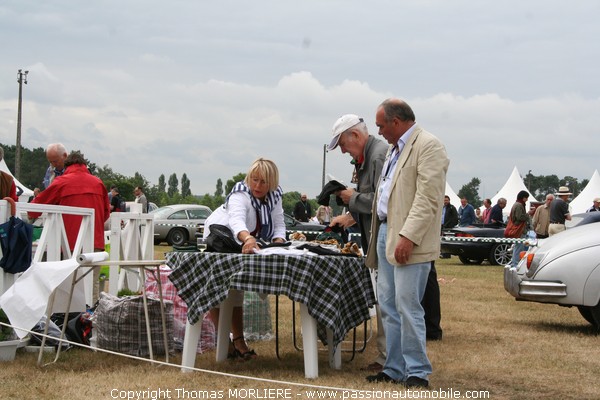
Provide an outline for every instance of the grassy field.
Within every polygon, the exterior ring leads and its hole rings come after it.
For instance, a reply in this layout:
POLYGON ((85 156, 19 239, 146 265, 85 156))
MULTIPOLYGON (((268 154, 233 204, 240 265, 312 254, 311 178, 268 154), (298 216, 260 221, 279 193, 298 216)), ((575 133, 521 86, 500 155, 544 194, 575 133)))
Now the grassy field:
MULTIPOLYGON (((442 301, 443 342, 428 342, 428 353, 433 365, 433 373, 430 378, 431 387, 439 395, 446 392, 446 398, 460 398, 523 399, 600 399, 600 387, 596 380, 600 373, 600 339, 576 310, 557 306, 514 301, 503 289, 502 267, 461 265, 456 258, 437 262, 442 301), (451 390, 455 397, 448 397, 451 390)), ((74 349, 63 354, 57 363, 39 369, 36 364, 37 354, 19 352, 15 361, 1 364, 0 399, 75 399, 160 398, 174 399, 219 397, 224 398, 276 398, 274 392, 253 392, 260 397, 252 397, 251 389, 288 389, 289 398, 304 399, 310 397, 314 385, 328 387, 366 390, 361 398, 376 398, 373 390, 401 391, 400 387, 389 384, 369 385, 361 368, 373 360, 376 348, 374 338, 370 340, 365 351, 357 354, 350 362, 351 352, 343 351, 343 366, 341 371, 329 369, 325 350, 320 352, 318 380, 304 379, 302 353, 292 347, 291 304, 286 298, 280 306, 280 360, 275 356, 275 341, 250 342, 260 357, 248 362, 227 362, 216 364, 213 351, 197 356, 196 367, 205 371, 183 374, 177 366, 181 359, 180 353, 171 358, 172 366, 158 366, 142 361, 81 349, 74 349), (274 381, 259 381, 241 377, 231 377, 209 371, 253 377, 274 381), (241 390, 230 396, 229 388, 241 390)), ((322 391, 319 398, 340 398, 351 393, 322 391)), ((158 256, 169 248, 157 247, 158 256)), ((274 314, 274 300, 271 295, 271 309, 274 314)), ((350 349, 347 342, 343 349, 350 349)))

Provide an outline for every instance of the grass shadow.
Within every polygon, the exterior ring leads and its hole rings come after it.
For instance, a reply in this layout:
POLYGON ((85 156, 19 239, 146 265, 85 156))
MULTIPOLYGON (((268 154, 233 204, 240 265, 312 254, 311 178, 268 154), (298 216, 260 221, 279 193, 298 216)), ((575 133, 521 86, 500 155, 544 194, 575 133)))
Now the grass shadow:
MULTIPOLYGON (((598 336, 599 332, 595 327, 590 324, 585 325, 564 323, 550 322, 541 321, 534 323, 529 323, 529 325, 541 331, 548 332, 558 332, 572 334, 579 334, 589 336, 598 336)), ((526 325, 523 322, 522 325, 526 325)))

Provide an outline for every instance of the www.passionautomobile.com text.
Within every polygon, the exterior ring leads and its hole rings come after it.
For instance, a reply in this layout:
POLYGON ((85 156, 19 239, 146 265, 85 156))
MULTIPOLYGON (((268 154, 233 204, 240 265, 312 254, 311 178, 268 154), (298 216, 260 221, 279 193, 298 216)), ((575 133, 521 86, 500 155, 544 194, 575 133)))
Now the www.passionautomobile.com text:
POLYGON ((310 390, 306 389, 298 390, 286 388, 239 388, 223 390, 192 389, 186 388, 164 389, 149 389, 145 390, 131 390, 111 389, 109 397, 113 399, 140 400, 183 399, 314 399, 490 399, 490 391, 480 390, 463 391, 450 388, 446 389, 418 390, 412 389, 396 390, 336 390, 316 389, 310 390))

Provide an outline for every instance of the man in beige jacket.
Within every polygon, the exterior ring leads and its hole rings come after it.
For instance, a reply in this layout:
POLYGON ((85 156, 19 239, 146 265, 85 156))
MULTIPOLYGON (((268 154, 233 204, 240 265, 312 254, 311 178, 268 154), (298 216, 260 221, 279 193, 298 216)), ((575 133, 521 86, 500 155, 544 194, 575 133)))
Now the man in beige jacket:
POLYGON ((534 230, 537 238, 541 239, 549 237, 548 232, 550 220, 550 206, 554 198, 554 194, 548 194, 545 199, 545 203, 537 207, 533 217, 532 224, 534 230))
POLYGON ((374 203, 371 238, 367 258, 367 266, 378 268, 377 292, 387 339, 387 358, 382 372, 367 377, 368 382, 392 382, 401 383, 407 387, 426 388, 432 368, 426 353, 426 333, 423 308, 421 304, 432 262, 440 255, 439 229, 441 222, 442 201, 445 193, 446 174, 449 162, 444 145, 437 138, 416 124, 414 113, 408 104, 399 99, 388 99, 377 108, 376 123, 382 136, 393 146, 386 158, 374 203))

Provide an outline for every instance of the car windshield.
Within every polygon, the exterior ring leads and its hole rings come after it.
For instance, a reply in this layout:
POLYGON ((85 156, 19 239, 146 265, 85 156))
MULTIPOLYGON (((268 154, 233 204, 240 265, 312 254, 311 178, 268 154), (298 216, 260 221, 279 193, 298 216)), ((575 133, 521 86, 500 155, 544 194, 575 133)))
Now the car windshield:
POLYGON ((181 209, 177 211, 174 211, 174 207, 166 206, 157 209, 152 213, 155 215, 155 219, 206 219, 211 214, 211 210, 208 208, 193 208, 181 209))
POLYGON ((188 217, 186 211, 187 210, 180 210, 171 214, 168 218, 169 219, 188 219, 188 217))
POLYGON ((170 207, 166 206, 157 209, 152 213, 155 215, 155 219, 166 219, 173 211, 174 210, 170 207))
POLYGON ((201 208, 197 209, 190 209, 188 210, 189 218, 192 219, 206 219, 211 213, 211 211, 207 209, 201 208))
POLYGON ((284 222, 287 227, 291 227, 297 224, 299 222, 289 215, 285 213, 284 214, 284 222))
POLYGON ((566 220, 565 223, 566 227, 568 228, 576 226, 588 215, 585 213, 579 213, 581 214, 576 214, 572 215, 572 219, 570 220, 566 220))

